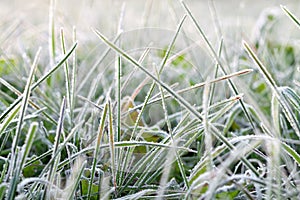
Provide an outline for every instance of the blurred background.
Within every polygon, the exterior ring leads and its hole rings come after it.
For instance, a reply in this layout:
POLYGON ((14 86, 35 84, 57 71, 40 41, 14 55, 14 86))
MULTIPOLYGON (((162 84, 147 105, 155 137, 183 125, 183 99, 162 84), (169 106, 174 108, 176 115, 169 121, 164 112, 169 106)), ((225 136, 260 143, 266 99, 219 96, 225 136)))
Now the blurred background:
MULTIPOLYGON (((73 26, 76 26, 80 38, 88 41, 96 38, 90 29, 92 27, 97 28, 107 35, 115 35, 123 3, 125 6, 123 24, 124 31, 128 31, 139 28, 148 27, 153 27, 174 30, 184 13, 183 9, 178 0, 147 0, 143 1, 137 0, 127 0, 123 1, 119 0, 65 0, 61 1, 55 1, 55 24, 57 28, 64 27, 66 33, 71 32, 73 26)), ((278 15, 282 15, 280 8, 280 4, 287 6, 293 13, 298 13, 300 9, 300 4, 295 0, 280 1, 258 0, 220 0, 216 1, 210 0, 185 0, 198 20, 203 29, 207 32, 215 32, 215 21, 217 20, 223 31, 224 36, 228 35, 243 34, 245 38, 253 37, 253 33, 259 24, 263 22, 262 15, 268 12, 272 12, 278 15), (231 30, 229 34, 227 30, 231 30)), ((15 39, 21 36, 30 37, 33 35, 41 38, 39 39, 47 38, 49 19, 49 10, 50 0, 46 1, 32 0, 25 1, 19 0, 1 0, 0 3, 1 10, 0 15, 1 41, 11 38, 15 39)), ((191 23, 189 19, 185 24, 185 29, 193 39, 200 39, 191 23)), ((292 34, 289 29, 281 29, 284 34, 292 34)), ((211 33, 209 37, 214 37, 211 33)))

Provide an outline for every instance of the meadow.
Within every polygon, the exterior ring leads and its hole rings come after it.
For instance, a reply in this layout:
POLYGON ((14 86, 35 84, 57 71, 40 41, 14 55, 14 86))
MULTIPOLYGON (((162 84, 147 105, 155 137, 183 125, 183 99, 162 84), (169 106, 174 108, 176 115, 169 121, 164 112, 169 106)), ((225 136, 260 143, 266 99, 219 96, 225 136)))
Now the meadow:
POLYGON ((274 2, 261 1, 258 5, 249 0, 225 2, 209 0, 205 1, 181 0, 114 1, 72 0, 59 1, 53 0, 43 2, 32 0, 25 4, 21 0, 5 1, 0 2, 2 9, 0 27, 0 199, 180 199, 300 199, 300 193, 300 104, 300 61, 299 52, 300 23, 296 1, 287 1, 284 5, 274 2))

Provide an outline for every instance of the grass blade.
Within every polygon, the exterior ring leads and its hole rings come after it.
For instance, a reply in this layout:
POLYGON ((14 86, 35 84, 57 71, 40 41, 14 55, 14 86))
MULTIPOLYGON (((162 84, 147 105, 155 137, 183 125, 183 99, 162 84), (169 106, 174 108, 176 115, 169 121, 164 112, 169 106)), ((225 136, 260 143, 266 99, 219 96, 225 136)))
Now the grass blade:
MULTIPOLYGON (((210 94, 209 99, 209 104, 212 104, 213 103, 213 99, 215 95, 215 84, 211 84, 210 94)), ((215 65, 214 79, 218 78, 217 77, 217 76, 219 69, 219 65, 217 62, 215 65)), ((221 56, 223 45, 223 38, 220 43, 220 45, 218 51, 218 57, 222 57, 221 56)), ((214 9, 214 6, 213 7, 214 9)))
POLYGON ((282 142, 281 145, 282 143, 282 147, 286 152, 287 153, 290 155, 297 164, 299 167, 300 165, 300 155, 291 147, 285 143, 282 142))
POLYGON ((116 171, 116 166, 115 149, 115 141, 114 137, 113 120, 113 115, 112 108, 110 100, 108 102, 108 106, 109 122, 109 145, 111 157, 111 164, 113 181, 113 185, 115 189, 115 192, 117 192, 117 188, 116 171))
POLYGON ((103 135, 104 128, 105 124, 108 107, 108 106, 107 102, 102 113, 100 125, 99 123, 99 129, 96 142, 94 151, 93 160, 91 176, 89 184, 87 199, 91 199, 90 198, 92 187, 94 180, 96 166, 97 162, 97 158, 99 153, 100 148, 103 135))
MULTIPOLYGON (((121 72, 122 66, 122 61, 120 55, 116 54, 115 65, 115 92, 117 107, 117 126, 116 141, 120 141, 121 139, 121 100, 122 96, 121 91, 121 80, 122 70, 121 72)), ((123 31, 123 22, 125 10, 125 2, 123 2, 121 9, 118 26, 117 35, 121 35, 121 34, 123 31)), ((121 43, 121 40, 118 40, 119 44, 121 43)), ((116 157, 118 157, 119 153, 118 151, 116 157)))
MULTIPOLYGON (((71 106, 70 104, 71 119, 75 118, 74 117, 75 99, 75 93, 77 77, 77 70, 78 72, 77 65, 77 55, 76 50, 74 50, 73 55, 73 65, 72 70, 71 85, 70 96, 71 106)), ((76 33, 76 29, 77 28, 73 27, 73 43, 76 43, 77 38, 76 33)))
MULTIPOLYGON (((48 175, 48 181, 51 183, 53 183, 54 176, 56 172, 57 166, 59 162, 60 154, 57 154, 57 152, 60 142, 61 135, 63 127, 63 124, 65 112, 66 102, 65 98, 63 98, 61 105, 59 117, 58 124, 56 131, 55 139, 54 141, 52 154, 51 159, 52 161, 54 158, 54 162, 51 164, 48 175)), ((49 191, 50 188, 47 187, 44 194, 45 195, 49 198, 50 193, 49 191)))
POLYGON ((50 1, 49 14, 49 57, 51 62, 51 66, 55 61, 56 55, 56 47, 55 40, 56 36, 55 35, 55 22, 54 18, 55 14, 55 8, 56 0, 52 0, 50 1))
POLYGON ((26 140, 22 148, 22 159, 20 165, 21 169, 23 169, 25 162, 25 161, 29 154, 29 152, 32 146, 33 142, 34 141, 37 130, 38 124, 37 122, 33 122, 30 126, 26 139, 26 140))
POLYGON ((14 157, 21 133, 22 125, 23 125, 23 121, 28 104, 30 94, 32 90, 32 87, 31 87, 34 75, 35 72, 37 67, 38 61, 40 55, 41 49, 39 49, 36 55, 32 66, 31 69, 23 95, 24 97, 21 106, 20 110, 20 114, 18 122, 16 131, 15 136, 13 140, 12 147, 12 157, 14 157))
POLYGON ((210 87, 211 87, 209 83, 208 83, 204 85, 203 100, 203 116, 204 114, 203 120, 204 132, 205 154, 207 154, 208 155, 209 161, 207 165, 207 169, 208 171, 212 170, 213 166, 213 162, 211 153, 213 148, 213 143, 208 116, 209 114, 209 99, 210 87))
POLYGON ((299 29, 300 27, 300 22, 298 18, 286 8, 286 6, 281 5, 282 10, 283 10, 288 17, 298 26, 299 29))
MULTIPOLYGON (((65 60, 65 69, 64 67, 65 78, 66 92, 67 106, 69 109, 70 111, 71 109, 71 104, 72 106, 71 99, 71 85, 70 80, 71 82, 69 75, 69 69, 68 60, 65 60)), ((61 43, 62 53, 65 54, 66 54, 65 41, 63 28, 61 28, 61 43)))
POLYGON ((63 125, 64 117, 65 115, 66 101, 64 97, 61 104, 60 114, 59 115, 58 125, 56 130, 55 139, 53 147, 53 153, 52 157, 54 157, 55 153, 57 152, 60 141, 63 125))

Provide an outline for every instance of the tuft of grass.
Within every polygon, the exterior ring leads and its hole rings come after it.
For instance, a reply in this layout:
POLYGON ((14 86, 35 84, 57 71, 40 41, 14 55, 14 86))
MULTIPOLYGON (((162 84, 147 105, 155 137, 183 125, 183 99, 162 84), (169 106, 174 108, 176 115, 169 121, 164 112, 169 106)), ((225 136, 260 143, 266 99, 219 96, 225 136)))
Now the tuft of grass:
MULTIPOLYGON (((232 36, 236 30, 239 34, 242 29, 230 29, 228 35, 219 18, 218 2, 210 2, 209 6, 217 36, 201 25, 203 18, 198 18, 191 1, 150 1, 144 4, 143 19, 131 19, 133 24, 170 27, 152 13, 161 13, 165 20, 173 19, 174 30, 144 27, 129 32, 127 23, 132 4, 106 3, 115 8, 102 19, 100 24, 84 33, 84 27, 74 27, 65 21, 66 13, 59 10, 64 7, 53 0, 49 3, 48 41, 43 39, 39 45, 48 47, 46 53, 41 49, 36 52, 31 45, 28 50, 16 51, 8 33, 0 33, 0 41, 13 51, 13 56, 1 55, 5 48, 1 48, 0 69, 0 199, 202 199, 299 199, 300 144, 300 99, 298 83, 298 46, 293 42, 283 44, 273 36, 276 32, 275 25, 284 30, 277 15, 269 14, 259 29, 260 38, 251 40, 244 33, 240 39, 232 36), (105 19, 112 14, 116 22, 105 19), (67 51, 69 42, 73 44, 67 51), (32 68, 27 68, 29 62, 32 68)), ((283 12, 299 27, 299 20, 287 7, 281 6, 283 12)), ((27 45, 28 35, 18 35, 18 41, 27 45)), ((90 11, 100 5, 96 2, 91 2, 90 11)), ((7 28, 19 29, 15 24, 7 28)), ((0 30, 6 25, 0 24, 0 30)), ((107 6, 103 0, 102 6, 107 6)))

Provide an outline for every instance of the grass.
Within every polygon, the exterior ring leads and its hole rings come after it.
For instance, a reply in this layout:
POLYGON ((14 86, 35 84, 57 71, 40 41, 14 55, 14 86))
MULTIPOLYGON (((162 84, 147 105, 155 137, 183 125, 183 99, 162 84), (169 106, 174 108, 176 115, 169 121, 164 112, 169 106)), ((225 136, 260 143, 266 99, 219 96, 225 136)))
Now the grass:
MULTIPOLYGON (((0 57, 0 167, 0 199, 230 199, 298 199, 300 195, 299 175, 300 159, 300 113, 298 48, 294 40, 287 44, 272 36, 277 34, 272 27, 293 25, 299 28, 300 20, 287 7, 281 6, 282 17, 268 14, 259 39, 240 38, 238 48, 229 45, 234 39, 226 36, 214 2, 210 1, 209 8, 216 27, 217 38, 212 39, 213 33, 205 31, 188 2, 184 1, 170 1, 166 3, 177 25, 173 31, 146 28, 126 32, 126 3, 122 5, 115 24, 110 21, 110 25, 118 30, 107 35, 107 29, 94 27, 84 36, 78 27, 72 27, 69 33, 66 28, 59 28, 57 8, 60 4, 54 0, 49 3, 48 41, 38 44, 43 47, 36 51, 34 47, 19 52, 4 39, 2 48, 13 48, 13 56, 4 55, 0 57), (95 38, 91 42, 83 43, 90 33, 95 38), (285 24, 279 23, 281 18, 286 18, 285 24), (189 39, 196 36, 199 42, 189 39)), ((151 11, 157 3, 148 1, 145 10, 143 24, 151 24, 151 11)), ((4 33, 0 38, 8 38, 4 33)))

